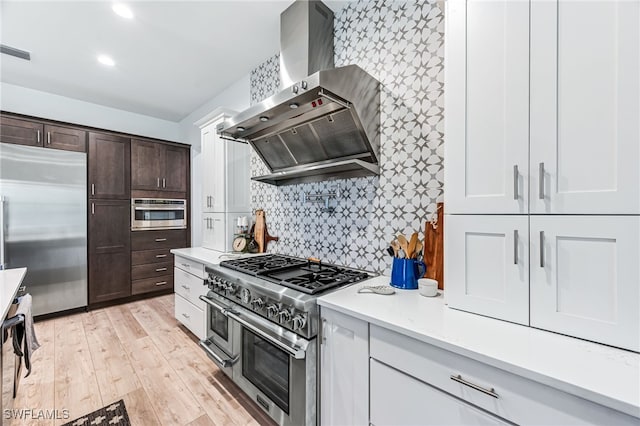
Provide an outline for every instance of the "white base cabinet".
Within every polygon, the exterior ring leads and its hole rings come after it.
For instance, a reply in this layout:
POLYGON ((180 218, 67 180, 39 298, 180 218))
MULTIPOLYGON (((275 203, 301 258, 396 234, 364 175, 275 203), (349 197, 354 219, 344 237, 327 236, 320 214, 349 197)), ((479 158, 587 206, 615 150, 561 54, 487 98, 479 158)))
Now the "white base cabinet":
POLYGON ((449 307, 484 315, 525 325, 529 325, 529 225, 527 216, 447 215, 445 222, 445 269, 447 288, 445 295, 449 307))
POLYGON ((531 236, 531 325, 535 327, 640 352, 640 216, 531 216, 530 222, 531 236))
POLYGON ((369 344, 368 323, 346 315, 321 307, 320 362, 321 375, 320 386, 320 425, 334 426, 339 425, 369 425, 369 344))
POLYGON ((205 304, 199 298, 200 295, 206 295, 208 288, 205 282, 205 272, 203 264, 181 257, 175 255, 174 281, 175 297, 175 318, 201 340, 206 338, 206 311, 205 304))

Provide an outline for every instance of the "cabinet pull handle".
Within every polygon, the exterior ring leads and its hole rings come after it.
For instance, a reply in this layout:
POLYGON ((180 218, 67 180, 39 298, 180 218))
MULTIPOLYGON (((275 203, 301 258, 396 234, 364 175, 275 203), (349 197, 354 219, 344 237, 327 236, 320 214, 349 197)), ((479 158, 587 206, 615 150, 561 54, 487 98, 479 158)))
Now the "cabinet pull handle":
POLYGON ((164 177, 162 180, 162 187, 165 188, 166 188, 166 180, 164 177))
POLYGON ((539 164, 539 199, 544 200, 544 172, 544 163, 542 162, 540 163, 539 164))
POLYGON ((186 290, 190 290, 190 287, 188 286, 182 285, 181 287, 185 289, 186 290))
POLYGON ((156 286, 159 286, 167 284, 167 281, 163 281, 155 283, 156 286))
POLYGON ((186 268, 190 268, 190 265, 189 264, 181 263, 182 266, 186 268))
POLYGON ((37 143, 40 143, 41 141, 41 131, 39 130, 37 130, 37 143))
POLYGON ((94 215, 95 215, 95 204, 93 203, 91 203, 91 214, 94 215))
POLYGON ((165 267, 163 268, 156 268, 155 270, 156 272, 167 271, 167 268, 165 267))
POLYGON ((519 198, 518 190, 519 188, 519 176, 518 165, 514 165, 513 168, 514 191, 514 200, 518 200, 519 198))
POLYGON ((94 195, 95 195, 95 184, 92 183, 91 186, 91 194, 94 195))
POLYGON ((207 196, 207 207, 211 207, 211 198, 212 198, 211 196, 207 196))
POLYGON ((158 242, 162 242, 167 241, 167 238, 156 238, 155 241, 158 242))
POLYGON ((157 258, 164 258, 168 256, 165 254, 160 254, 158 255, 154 256, 157 258))
POLYGON ((184 313, 182 313, 182 316, 188 319, 190 318, 190 316, 184 313))
POLYGON ((543 268, 545 267, 544 256, 544 231, 540 231, 539 236, 539 241, 540 249, 539 247, 540 263, 540 267, 543 268))
POLYGON ((518 230, 514 230, 513 236, 514 242, 514 264, 517 265, 518 263, 518 230))
POLYGON ((51 134, 48 130, 47 135, 47 144, 51 144, 51 134))
POLYGON ((160 179, 158 176, 157 181, 157 186, 159 189, 160 185, 160 179))
POLYGON ((461 375, 450 375, 450 379, 469 387, 473 389, 488 395, 497 399, 499 398, 499 395, 496 393, 494 388, 487 389, 485 388, 470 382, 462 378, 461 375))

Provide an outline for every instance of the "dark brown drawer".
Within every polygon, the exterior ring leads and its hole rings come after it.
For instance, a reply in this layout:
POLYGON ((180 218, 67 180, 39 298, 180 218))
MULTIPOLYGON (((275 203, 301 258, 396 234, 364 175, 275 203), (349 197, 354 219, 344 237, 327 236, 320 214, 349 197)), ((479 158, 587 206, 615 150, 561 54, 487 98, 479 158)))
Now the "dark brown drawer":
POLYGON ((186 243, 187 237, 186 230, 170 230, 166 231, 135 231, 131 232, 131 245, 132 251, 157 249, 166 248, 182 248, 186 247, 186 243))
POLYGON ((132 294, 135 295, 146 293, 154 292, 164 290, 173 289, 173 275, 163 275, 153 278, 149 278, 137 280, 132 281, 132 294))
POLYGON ((132 252, 132 266, 149 264, 154 263, 173 262, 174 257, 170 252, 170 248, 165 249, 136 251, 132 252))
POLYGON ((152 278, 157 277, 162 275, 173 274, 173 263, 169 262, 164 263, 148 264, 144 265, 132 266, 132 279, 135 280, 146 278, 152 278))

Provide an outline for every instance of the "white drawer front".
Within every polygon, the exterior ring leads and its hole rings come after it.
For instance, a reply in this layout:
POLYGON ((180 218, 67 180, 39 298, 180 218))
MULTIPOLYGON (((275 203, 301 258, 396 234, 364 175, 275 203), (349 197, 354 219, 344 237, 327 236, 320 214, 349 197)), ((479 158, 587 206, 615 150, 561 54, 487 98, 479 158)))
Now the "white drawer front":
POLYGON ((203 279, 190 274, 176 267, 174 270, 174 288, 176 293, 180 295, 199 308, 204 310, 204 303, 199 298, 200 295, 207 295, 208 289, 203 279))
POLYGON ((175 255, 175 266, 200 278, 206 278, 205 272, 204 265, 198 262, 182 257, 175 255))
POLYGON ((432 425, 436 426, 445 425, 504 425, 509 424, 502 420, 472 406, 416 379, 372 359, 370 363, 371 385, 370 399, 371 423, 377 426, 432 425))
POLYGON ((416 378, 503 418, 519 424, 594 424, 638 425, 638 420, 624 414, 524 378, 402 335, 371 324, 370 331, 370 356, 416 378), (469 385, 453 380, 452 376, 458 376, 469 385), (486 393, 472 387, 474 385, 486 389, 486 393), (494 393, 497 397, 489 394, 494 393))
POLYGON ((175 296, 175 318, 192 332, 201 340, 206 338, 205 331, 205 323, 206 321, 204 311, 195 306, 181 296, 177 294, 175 296))

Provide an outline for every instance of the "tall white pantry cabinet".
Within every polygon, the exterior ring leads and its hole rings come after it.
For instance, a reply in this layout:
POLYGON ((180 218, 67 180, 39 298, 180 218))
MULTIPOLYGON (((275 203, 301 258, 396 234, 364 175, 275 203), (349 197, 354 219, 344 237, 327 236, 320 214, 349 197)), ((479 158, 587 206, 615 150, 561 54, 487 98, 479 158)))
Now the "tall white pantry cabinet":
POLYGON ((445 119, 445 274, 447 303, 451 307, 640 352, 640 77, 640 0, 542 0, 520 1, 450 0, 446 10, 445 119))

